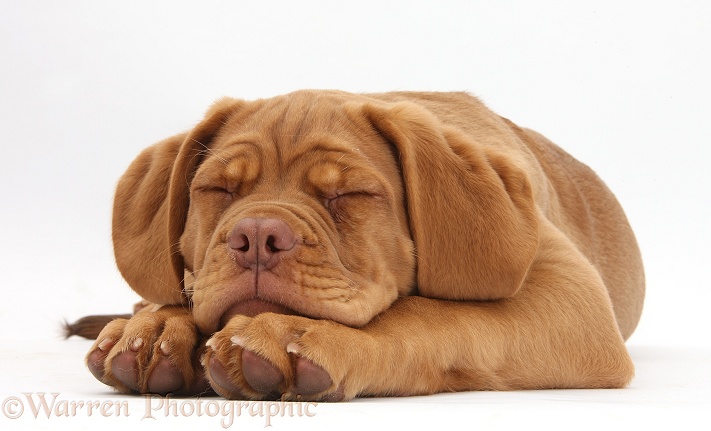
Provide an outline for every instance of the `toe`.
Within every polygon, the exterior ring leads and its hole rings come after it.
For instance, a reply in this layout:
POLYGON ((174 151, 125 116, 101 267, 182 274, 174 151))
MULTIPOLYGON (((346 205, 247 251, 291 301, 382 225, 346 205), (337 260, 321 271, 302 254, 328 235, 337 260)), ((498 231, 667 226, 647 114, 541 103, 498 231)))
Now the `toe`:
POLYGON ((175 392, 182 388, 185 382, 181 373, 178 369, 167 356, 162 356, 154 367, 149 378, 147 383, 149 392, 163 395, 175 392))
POLYGON ((333 384, 331 377, 323 368, 302 357, 297 356, 295 362, 295 370, 296 374, 295 387, 295 393, 299 395, 305 395, 307 396, 317 394, 326 390, 333 384))
POLYGON ((243 350, 242 357, 242 372, 245 380, 251 388, 260 393, 269 394, 278 392, 279 385, 284 379, 282 373, 274 366, 256 354, 248 350, 243 350))
POLYGON ((227 370, 221 362, 216 357, 210 357, 208 364, 208 372, 212 381, 211 384, 215 391, 226 398, 232 399, 243 398, 239 390, 232 382, 227 370))
POLYGON ((106 384, 104 363, 111 349, 115 344, 111 338, 105 338, 96 343, 86 358, 86 364, 93 376, 101 382, 106 384))
POLYGON ((116 379, 131 390, 135 391, 139 391, 138 378, 138 373, 136 357, 136 352, 130 350, 118 354, 111 363, 111 370, 116 379))
POLYGON ((100 381, 104 383, 104 362, 108 353, 103 351, 98 348, 90 353, 87 357, 87 366, 94 377, 100 381))
POLYGON ((344 387, 341 385, 334 391, 326 394, 321 397, 320 401, 325 402, 342 402, 345 398, 345 394, 344 387))

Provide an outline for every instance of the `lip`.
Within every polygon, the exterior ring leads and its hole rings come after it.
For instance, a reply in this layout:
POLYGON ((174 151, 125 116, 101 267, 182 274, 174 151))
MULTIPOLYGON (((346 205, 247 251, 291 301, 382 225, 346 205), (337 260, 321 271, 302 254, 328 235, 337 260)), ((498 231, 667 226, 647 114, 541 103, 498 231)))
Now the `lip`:
POLYGON ((242 315, 250 317, 253 317, 259 314, 268 312, 280 314, 291 315, 298 314, 293 310, 284 306, 270 302, 255 298, 236 303, 227 309, 223 314, 220 320, 220 328, 223 328, 231 318, 237 315, 242 315))

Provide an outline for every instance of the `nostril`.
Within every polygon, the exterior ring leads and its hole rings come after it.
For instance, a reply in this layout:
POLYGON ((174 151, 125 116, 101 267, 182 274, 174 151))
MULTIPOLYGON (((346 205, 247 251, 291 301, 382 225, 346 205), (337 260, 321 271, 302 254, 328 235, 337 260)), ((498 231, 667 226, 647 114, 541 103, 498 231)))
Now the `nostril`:
POLYGON ((281 250, 275 245, 276 241, 275 236, 271 235, 267 238, 266 242, 266 246, 270 252, 275 253, 281 250))
POLYGON ((248 237, 244 234, 234 234, 229 236, 228 243, 229 247, 234 250, 245 252, 249 251, 250 245, 248 237))
POLYGON ((274 245, 274 241, 276 241, 273 235, 269 235, 267 238, 267 249, 273 253, 275 253, 280 250, 274 245))

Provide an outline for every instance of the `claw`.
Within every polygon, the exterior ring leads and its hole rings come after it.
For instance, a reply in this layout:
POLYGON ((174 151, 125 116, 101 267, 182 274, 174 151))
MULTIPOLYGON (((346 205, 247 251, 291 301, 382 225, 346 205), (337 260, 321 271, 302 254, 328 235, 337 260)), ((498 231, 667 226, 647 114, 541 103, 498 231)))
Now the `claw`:
POLYGON ((238 336, 234 336, 230 338, 230 340, 233 344, 233 345, 244 348, 246 344, 246 342, 243 337, 238 336))
POLYGON ((163 355, 168 356, 170 353, 170 349, 168 344, 166 341, 162 341, 160 345, 160 350, 163 355))
POLYGON ((109 348, 113 346, 113 340, 109 338, 105 338, 98 344, 97 348, 103 352, 105 352, 111 349, 109 348))
POLYGON ((215 344, 216 342, 214 337, 209 338, 205 344, 205 345, 213 350, 215 350, 215 344))

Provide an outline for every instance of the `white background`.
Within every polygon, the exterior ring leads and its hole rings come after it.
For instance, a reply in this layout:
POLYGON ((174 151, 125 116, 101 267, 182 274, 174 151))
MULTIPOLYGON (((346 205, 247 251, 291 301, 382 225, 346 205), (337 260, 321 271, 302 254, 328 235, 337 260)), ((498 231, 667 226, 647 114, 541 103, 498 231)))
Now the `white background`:
MULTIPOLYGON (((94 380, 81 363, 89 343, 81 340, 60 341, 62 319, 72 320, 86 314, 129 311, 136 298, 115 270, 110 241, 110 214, 114 184, 136 154, 147 145, 193 126, 213 100, 224 95, 247 98, 266 97, 302 88, 334 88, 358 92, 398 90, 467 90, 483 99, 492 109, 523 126, 535 128, 595 169, 619 197, 637 234, 645 260, 648 283, 644 316, 628 345, 637 365, 637 379, 624 391, 557 391, 459 394, 407 399, 361 400, 341 405, 319 406, 319 416, 290 423, 282 418, 281 426, 309 427, 459 424, 468 428, 498 429, 543 423, 550 427, 622 428, 631 424, 683 424, 703 428, 711 422, 702 408, 709 406, 711 344, 708 336, 710 199, 711 111, 711 8, 707 1, 369 1, 346 2, 332 1, 0 1, 0 254, 2 294, 0 317, 0 402, 24 392, 59 391, 64 400, 120 399, 94 380)), ((12 422, 0 412, 0 426, 126 427, 147 424, 195 423, 197 418, 141 420, 138 405, 130 418, 31 418, 29 413, 12 422)), ((203 418, 215 429, 220 429, 217 418, 203 418)))

